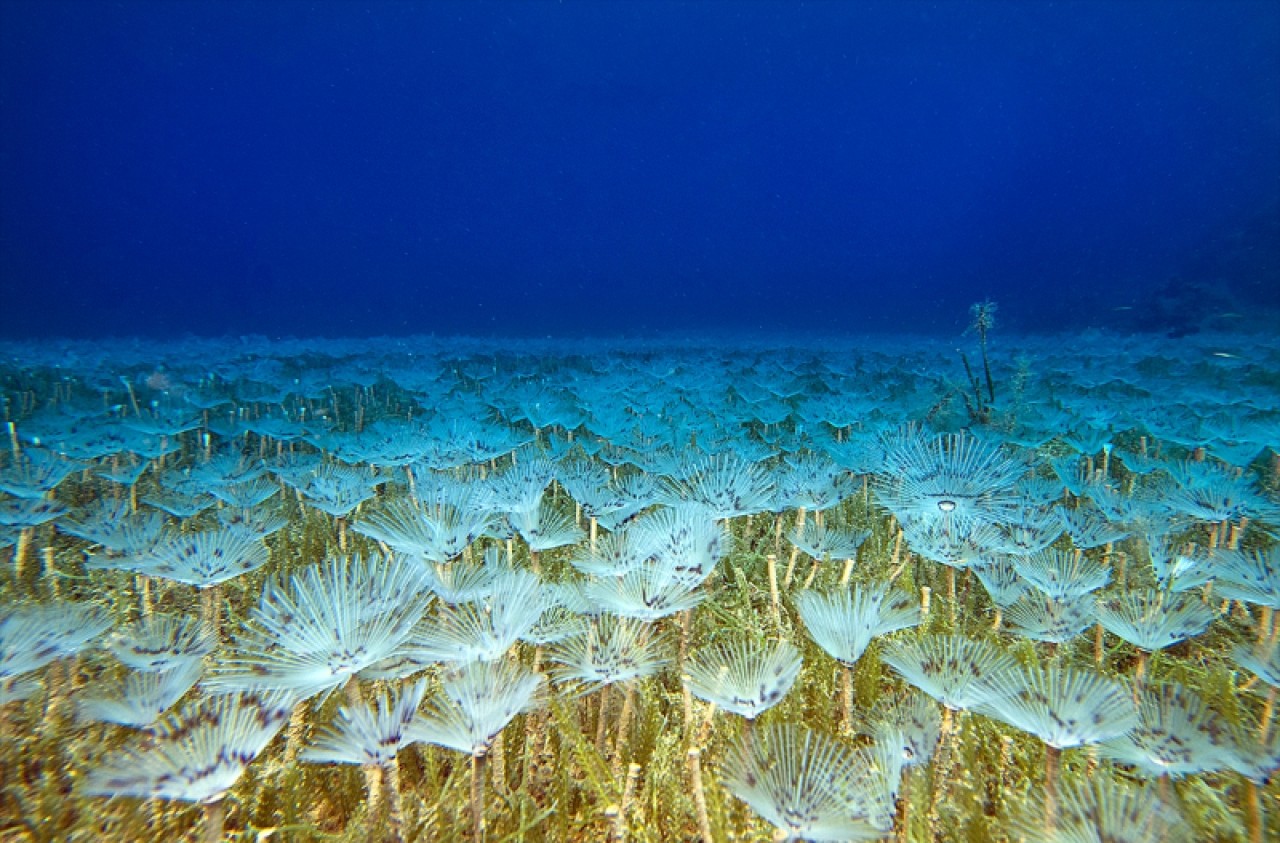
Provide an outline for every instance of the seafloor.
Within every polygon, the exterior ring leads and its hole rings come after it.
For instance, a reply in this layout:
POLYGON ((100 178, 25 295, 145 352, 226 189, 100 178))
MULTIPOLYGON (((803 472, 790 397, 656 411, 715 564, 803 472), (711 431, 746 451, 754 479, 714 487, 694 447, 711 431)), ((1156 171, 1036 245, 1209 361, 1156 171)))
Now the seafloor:
POLYGON ((1040 338, 974 334, 952 341, 910 337, 494 341, 454 338, 0 343, 6 429, 0 466, 0 841, 685 840, 1256 841, 1280 838, 1280 729, 1273 721, 1280 667, 1280 345, 1273 336, 1201 334, 1175 339, 1099 333, 1040 338))

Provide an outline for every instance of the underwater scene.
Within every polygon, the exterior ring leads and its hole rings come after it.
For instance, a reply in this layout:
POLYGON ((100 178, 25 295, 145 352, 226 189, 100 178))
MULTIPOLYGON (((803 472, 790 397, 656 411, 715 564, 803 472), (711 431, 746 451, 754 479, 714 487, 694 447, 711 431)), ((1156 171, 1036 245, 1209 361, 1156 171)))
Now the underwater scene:
POLYGON ((4 843, 236 843, 946 841, 973 843, 1266 843, 1280 838, 1280 5, 1262 2, 511 2, 8 0, 0 4, 0 840, 4 843))
POLYGON ((0 480, 0 541, 6 561, 0 636, 6 835, 29 840, 183 839, 296 840, 1265 840, 1277 827, 1280 659, 1280 347, 1220 335, 1176 341, 1096 335, 1079 345, 994 335, 996 305, 982 302, 964 348, 923 338, 795 344, 432 340, 110 342, 0 345, 8 434, 0 480))

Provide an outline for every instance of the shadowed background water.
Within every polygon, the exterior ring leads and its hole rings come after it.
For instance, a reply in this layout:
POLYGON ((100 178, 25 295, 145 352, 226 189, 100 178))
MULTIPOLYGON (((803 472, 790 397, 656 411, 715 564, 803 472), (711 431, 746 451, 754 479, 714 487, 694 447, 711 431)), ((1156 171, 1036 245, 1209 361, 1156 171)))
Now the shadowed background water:
POLYGON ((1268 326, 1280 303, 1280 6, 1268 3, 736 3, 8 2, 0 4, 0 329, 5 338, 100 335, 647 334, 666 332, 960 332, 972 301, 998 300, 1002 325, 1025 331, 1094 327, 1170 332, 1268 326))

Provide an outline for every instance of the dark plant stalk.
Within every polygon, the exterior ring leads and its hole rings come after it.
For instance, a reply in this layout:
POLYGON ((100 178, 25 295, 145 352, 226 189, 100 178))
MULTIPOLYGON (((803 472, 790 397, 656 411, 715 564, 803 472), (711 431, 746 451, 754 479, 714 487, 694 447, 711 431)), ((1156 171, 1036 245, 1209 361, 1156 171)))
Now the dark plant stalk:
POLYGON ((59 597, 60 588, 54 547, 46 546, 43 550, 44 567, 43 571, 44 579, 48 586, 48 591, 55 599, 59 597))
POLYGON ((368 839, 369 843, 379 843, 380 836, 379 831, 383 823, 386 812, 385 787, 385 770, 381 765, 375 764, 363 765, 362 771, 365 779, 367 811, 368 839))
POLYGON ((483 798, 485 767, 485 754, 482 752, 472 753, 472 777, 470 799, 473 824, 473 841, 480 841, 484 840, 484 813, 483 798))
POLYGON ((504 733, 500 732, 493 741, 488 754, 490 758, 490 777, 493 781, 494 790, 500 795, 508 794, 506 780, 505 747, 504 733))
POLYGON ((966 353, 961 352, 961 357, 977 407, 980 408, 983 406, 980 387, 976 377, 974 374, 966 353))
POLYGON ((622 800, 615 822, 613 833, 613 840, 617 843, 625 843, 628 833, 628 817, 634 797, 637 784, 642 771, 641 765, 632 762, 629 766, 624 788, 622 800))
POLYGON ((21 530, 12 558, 16 577, 16 583, 20 589, 25 589, 28 572, 26 564, 32 542, 33 528, 28 527, 21 530))
POLYGON ((850 733, 854 732, 852 719, 853 705, 853 669, 851 665, 841 662, 841 691, 840 700, 841 714, 840 721, 850 733))
POLYGON ((941 835, 940 805, 946 801, 950 781, 953 752, 953 734, 956 728, 955 714, 951 709, 944 706, 940 725, 938 743, 933 760, 930 781, 930 801, 927 820, 932 834, 936 837, 941 835))
POLYGON ((1055 835, 1057 816, 1057 783, 1060 755, 1060 750, 1046 743, 1045 768, 1045 828, 1047 837, 1051 838, 1055 835))
POLYGON ((904 843, 910 839, 909 828, 911 820, 910 807, 910 797, 913 784, 913 768, 909 767, 903 771, 901 790, 902 796, 899 797, 897 807, 897 815, 895 840, 904 843))
POLYGON ((596 733, 595 740, 597 750, 603 754, 605 746, 607 719, 610 691, 611 686, 607 684, 600 689, 599 696, 599 701, 596 733))
MULTIPOLYGON (((534 759, 541 741, 542 717, 536 712, 530 712, 526 714, 525 725, 525 732, 521 763, 520 789, 524 790, 529 786, 534 759)), ((540 669, 544 655, 544 648, 540 645, 535 648, 532 668, 536 672, 540 669)))
POLYGON ((303 700, 296 704, 293 710, 286 731, 283 763, 286 768, 294 763, 301 749, 306 734, 307 722, 310 705, 309 700, 303 700))
POLYGON ((770 591, 771 613, 774 624, 780 635, 782 631, 780 599, 777 572, 777 557, 775 552, 766 555, 770 591))
POLYGON ((743 735, 744 745, 748 753, 754 753, 756 739, 755 718, 744 718, 745 725, 743 735))
POLYGON ((205 624, 212 632, 216 639, 221 639, 221 618, 222 588, 220 583, 202 590, 202 617, 205 624))
POLYGON ((681 676, 687 678, 682 683, 682 696, 686 742, 690 744, 695 740, 695 734, 693 726, 693 711, 692 692, 685 671, 691 632, 691 613, 689 609, 680 613, 680 622, 681 626, 680 635, 679 655, 677 665, 681 676))
POLYGON ((1264 828, 1262 818, 1262 805, 1259 787, 1252 779, 1246 779, 1246 824, 1248 831, 1250 843, 1264 843, 1264 828))
POLYGON ((965 353, 961 352, 962 361, 970 384, 972 396, 961 391, 961 395, 964 400, 971 419, 977 423, 984 424, 988 422, 990 417, 990 406, 982 397, 981 388, 965 353))
POLYGON ((946 568, 946 582, 950 613, 950 618, 953 625, 955 624, 957 617, 957 598, 955 572, 955 568, 949 565, 946 568))
POLYGON ((700 838, 705 843, 712 843, 713 839, 701 771, 701 750, 695 747, 688 750, 687 757, 689 768, 700 838))
POLYGON ((624 701, 618 724, 618 731, 615 738, 613 766, 615 775, 620 774, 622 761, 626 746, 631 721, 634 715, 635 682, 633 680, 625 683, 624 701))
POLYGON ((226 812, 224 803, 222 799, 218 799, 217 801, 203 804, 204 818, 204 825, 202 839, 205 843, 219 843, 223 838, 226 812))
POLYGON ((782 590, 789 590, 793 579, 795 566, 800 552, 798 548, 793 546, 789 559, 782 586, 782 590))
POLYGON ((994 388, 993 379, 991 373, 987 351, 986 334, 985 329, 980 329, 980 346, 985 377, 989 401, 994 404, 994 388))
POLYGON ((387 804, 387 843, 400 843, 403 839, 403 801, 402 797, 398 758, 394 758, 384 767, 384 798, 387 804))

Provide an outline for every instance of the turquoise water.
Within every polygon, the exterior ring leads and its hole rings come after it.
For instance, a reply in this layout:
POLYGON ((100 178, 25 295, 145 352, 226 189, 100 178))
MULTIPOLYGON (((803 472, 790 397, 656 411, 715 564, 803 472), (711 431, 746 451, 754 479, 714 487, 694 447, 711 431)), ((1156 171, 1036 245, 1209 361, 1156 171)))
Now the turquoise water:
POLYGON ((15 839, 177 839, 201 829, 207 839, 735 839, 969 839, 1263 839, 1277 821, 1276 644, 1280 350, 1268 337, 1205 333, 1179 340, 1103 333, 1024 337, 974 331, 950 343, 921 337, 526 341, 439 338, 5 343, 0 350, 9 436, 0 477, 4 570, 0 650, 7 827, 15 839))

